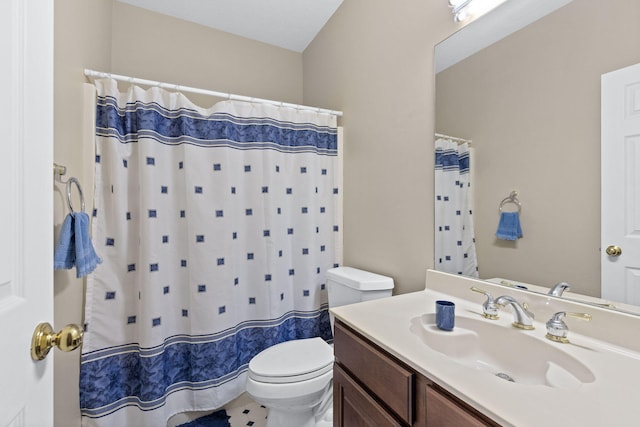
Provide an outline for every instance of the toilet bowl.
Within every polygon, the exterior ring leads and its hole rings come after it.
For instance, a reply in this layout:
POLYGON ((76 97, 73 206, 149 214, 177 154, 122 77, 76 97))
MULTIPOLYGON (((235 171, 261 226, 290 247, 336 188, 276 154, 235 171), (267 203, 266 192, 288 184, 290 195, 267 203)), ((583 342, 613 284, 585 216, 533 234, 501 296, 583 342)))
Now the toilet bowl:
MULTIPOLYGON (((267 427, 332 427, 332 401, 333 347, 320 338, 310 338, 284 342, 265 349, 254 357, 249 364, 246 387, 248 395, 268 409, 267 427)), ((330 307, 390 296, 393 288, 393 279, 376 274, 348 267, 339 267, 327 271, 327 281, 330 307)))
POLYGON ((247 382, 247 393, 257 402, 268 408, 267 427, 316 427, 316 418, 322 419, 330 405, 320 405, 332 396, 333 348, 320 338, 287 341, 270 347, 257 355, 250 361, 247 382))

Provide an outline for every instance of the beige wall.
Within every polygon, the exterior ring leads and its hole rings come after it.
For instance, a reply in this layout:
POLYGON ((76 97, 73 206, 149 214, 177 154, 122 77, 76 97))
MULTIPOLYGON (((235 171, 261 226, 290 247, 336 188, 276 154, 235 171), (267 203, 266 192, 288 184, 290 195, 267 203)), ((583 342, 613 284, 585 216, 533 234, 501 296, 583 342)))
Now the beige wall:
MULTIPOLYGON (((91 176, 82 160, 87 151, 82 145, 82 71, 85 67, 194 86, 343 110, 345 131, 345 264, 394 276, 399 294, 424 287, 424 269, 433 265, 433 151, 434 113, 433 45, 455 31, 446 1, 401 0, 346 0, 303 56, 141 10, 110 0, 55 0, 55 159, 90 188, 91 176)), ((579 261, 553 273, 551 282, 559 278, 572 280, 574 273, 582 274, 574 281, 593 283, 598 257, 599 204, 594 201, 599 190, 599 160, 597 156, 600 106, 592 103, 599 90, 599 74, 638 61, 638 29, 632 29, 635 42, 627 41, 622 48, 607 38, 630 30, 624 17, 638 18, 637 0, 615 0, 615 4, 592 0, 574 0, 575 8, 589 8, 596 15, 612 16, 613 28, 555 22, 574 40, 566 46, 543 32, 545 50, 531 44, 525 49, 528 59, 516 61, 491 78, 493 87, 506 81, 516 85, 516 92, 489 91, 486 96, 497 94, 508 100, 513 93, 543 107, 542 112, 507 116, 508 109, 478 122, 482 125, 472 131, 448 124, 439 130, 473 138, 478 150, 478 179, 488 183, 478 205, 478 221, 486 217, 490 225, 478 234, 480 248, 491 247, 498 202, 513 188, 519 188, 524 205, 523 225, 526 236, 515 248, 494 247, 501 267, 514 265, 510 278, 528 279, 520 274, 534 264, 537 271, 546 270, 562 256, 554 245, 541 252, 527 252, 531 257, 525 264, 509 258, 550 235, 571 233, 572 239, 562 238, 558 247, 584 252, 579 261), (622 54, 594 76, 575 76, 575 70, 562 67, 538 67, 540 56, 581 56, 582 60, 610 57, 615 51, 622 54), (566 74, 571 77, 572 107, 554 111, 559 101, 556 91, 567 85, 556 78, 566 74), (529 73, 543 74, 545 84, 517 83, 516 75, 529 73), (567 207, 575 210, 565 215, 577 221, 561 226, 549 215, 567 207), (511 122, 521 119, 530 127, 505 138, 511 122), (572 121, 572 131, 556 139, 561 123, 572 121), (572 47, 585 43, 591 49, 587 58, 572 47), (553 165, 554 158, 568 159, 568 168, 553 165), (530 160, 542 153, 546 162, 542 167, 530 160), (539 125, 546 114, 556 119, 551 124, 539 125), (574 156, 578 144, 585 154, 574 156), (514 145, 529 138, 524 147, 514 145), (489 132, 500 128, 498 137, 489 132), (534 175, 537 183, 525 178, 534 175)), ((77 395, 79 353, 55 354, 55 425, 61 427, 80 425, 77 395)), ((83 283, 67 272, 55 275, 55 326, 82 322, 83 283)), ((59 190, 54 208, 57 232, 66 212, 59 190)), ((461 77, 457 83, 472 81, 461 77)), ((194 99, 204 105, 208 100, 194 99)))
MULTIPOLYGON (((155 13, 113 1, 112 72, 126 75, 231 93, 294 103, 302 103, 302 58, 301 54, 155 13)), ((212 105, 216 100, 188 95, 195 102, 201 101, 202 106, 212 105)))
MULTIPOLYGON (((397 294, 423 288, 425 268, 433 267, 433 134, 435 130, 433 46, 456 29, 445 1, 405 0, 397 3, 386 0, 345 0, 334 16, 302 55, 179 21, 109 0, 87 2, 82 0, 56 0, 55 151, 56 161, 64 164, 88 187, 91 179, 82 160, 81 98, 82 71, 83 67, 206 88, 337 109, 346 113, 340 121, 345 128, 345 264, 394 276, 397 294)), ((570 168, 535 167, 528 161, 563 121, 575 114, 575 108, 563 109, 563 117, 530 144, 517 150, 508 143, 506 152, 525 160, 519 169, 528 169, 549 189, 580 172, 587 184, 573 185, 573 198, 559 200, 530 188, 521 179, 505 180, 504 176, 517 177, 518 169, 500 173, 493 193, 482 197, 493 228, 495 224, 497 203, 515 185, 525 203, 523 221, 527 238, 518 243, 517 253, 528 239, 542 235, 549 224, 533 227, 534 207, 548 211, 575 203, 580 209, 578 217, 600 229, 598 210, 584 193, 591 194, 598 190, 599 160, 584 159, 591 174, 576 169, 579 162, 570 162, 570 168)), ((56 353, 56 427, 78 426, 77 379, 78 353, 63 355, 56 353)), ((82 321, 82 283, 66 273, 56 273, 56 325, 82 321)), ((568 140, 579 140, 593 149, 588 139, 599 132, 597 121, 580 119, 570 138, 563 138, 552 145, 558 156, 570 157, 576 150, 564 146, 568 140)), ((464 129, 438 129, 471 137, 477 141, 480 180, 495 168, 496 158, 481 134, 467 135, 464 129), (492 165, 481 167, 481 161, 492 165)), ((579 40, 588 37, 594 49, 593 58, 604 54, 613 47, 599 40, 607 30, 598 28, 573 36, 579 40)), ((527 95, 530 104, 555 105, 557 97, 527 95)), ((66 213, 60 194, 56 193, 56 231, 66 213)), ((501 115, 485 120, 483 130, 505 124, 501 115)), ((629 9, 608 7, 602 13, 620 13, 622 18, 629 9)), ((497 80, 510 80, 515 72, 510 68, 497 80)), ((533 47, 528 50, 529 56, 548 51, 533 47)), ((596 7, 605 2, 573 0, 596 7)), ((565 25, 565 32, 573 33, 574 26, 565 25)), ((526 116, 526 121, 538 123, 538 118, 526 116)), ((521 132, 509 141, 523 139, 521 132)), ((599 114, 599 107, 591 107, 592 113, 599 114)), ((533 59, 525 63, 532 67, 537 63, 533 59)), ((585 227, 572 225, 583 234, 585 227)), ((546 263, 552 255, 535 262, 546 263)), ((210 100, 194 99, 204 105, 210 100)), ((531 126, 528 134, 541 126, 531 126)), ((567 72, 554 68, 557 75, 567 72)), ((639 52, 637 46, 627 50, 639 52)))
MULTIPOLYGON (((87 107, 83 102, 84 68, 109 69, 111 47, 110 33, 111 0, 93 0, 89 2, 80 0, 56 0, 54 6, 54 162, 67 166, 68 172, 64 179, 75 175, 82 184, 87 206, 90 210, 92 193, 92 174, 87 173, 92 165, 85 160, 92 150, 83 139, 82 121, 87 107)), ((54 358, 54 426, 71 427, 80 426, 80 417, 78 393, 80 351, 68 353, 53 350, 54 358)), ((83 324, 84 281, 75 277, 75 270, 55 271, 54 278, 54 326, 57 330, 69 323, 83 324)), ((54 226, 56 239, 68 209, 66 205, 65 185, 54 184, 54 226)), ((77 200, 73 207, 78 207, 77 200)))
MULTIPOLYGON (((342 124, 345 128, 345 264, 391 275, 396 281, 396 294, 422 289, 425 269, 433 266, 433 158, 434 108, 433 45, 455 31, 446 1, 346 0, 319 35, 301 55, 109 1, 56 0, 56 83, 55 161, 64 164, 88 186, 91 179, 82 161, 81 96, 83 67, 206 88, 343 110, 342 124)), ((518 249, 497 248, 503 252, 520 254, 526 241, 545 234, 548 222, 535 227, 536 209, 550 210, 574 204, 580 208, 578 218, 599 229, 599 214, 590 196, 598 190, 599 160, 586 157, 584 167, 571 160, 569 168, 537 167, 528 161, 555 132, 560 123, 575 115, 575 107, 564 110, 554 125, 544 125, 544 132, 522 149, 503 142, 501 150, 523 161, 519 169, 529 169, 547 191, 578 174, 584 178, 580 186, 572 181, 572 197, 560 199, 530 187, 519 177, 517 169, 502 172, 489 187, 494 192, 483 197, 478 209, 486 209, 492 225, 478 237, 485 240, 495 225, 497 203, 514 186, 518 188, 525 203, 523 219, 527 239, 518 242, 518 249)), ((56 427, 79 425, 77 394, 78 353, 63 355, 56 356, 56 427)), ((82 283, 66 273, 56 273, 56 325, 82 321, 82 283)), ((593 133, 597 135, 599 106, 590 106, 590 119, 578 118, 571 137, 552 142, 555 155, 570 158, 576 150, 566 146, 568 140, 577 140, 594 151, 593 133)), ((477 140, 479 179, 485 179, 499 163, 480 130, 469 136, 463 128, 439 129, 477 140)), ((600 40, 609 29, 597 27, 591 31, 575 28, 574 41, 588 39, 595 59, 616 47, 600 40)), ((506 81, 536 65, 535 55, 552 51, 531 47, 525 69, 515 71, 510 66, 497 81, 506 81)), ((523 97, 548 109, 557 103, 557 98, 540 94, 541 86, 535 86, 523 97)), ((482 132, 505 125, 503 116, 493 116, 483 121, 482 132)), ((66 214, 61 195, 56 194, 56 230, 66 214)), ((623 7, 609 7, 598 13, 615 13, 632 15, 623 7)), ((532 125, 528 131, 508 140, 515 141, 541 127, 532 125)), ((536 261, 544 264, 559 256, 555 252, 536 261)), ((574 0, 598 8, 605 2, 574 0)), ((597 240, 592 239, 588 250, 597 252, 597 240)), ((538 117, 524 116, 526 122, 538 124, 538 117)), ((574 26, 564 25, 565 32, 574 34, 574 26)), ((571 224, 582 234, 587 226, 571 224)), ((568 72, 564 69, 552 68, 556 75, 568 72)), ((592 95, 599 90, 599 85, 587 89, 592 95)), ((615 0, 634 7, 633 0, 615 0)), ((502 265, 509 264, 505 254, 500 255, 502 265)), ((626 65, 624 58, 610 68, 626 65)), ((194 99, 204 105, 210 100, 194 99)), ((637 46, 627 50, 639 52, 637 46)), ((546 45, 557 43, 546 39, 546 45)))
POLYGON ((345 264, 392 276, 396 283, 396 294, 424 288, 425 269, 433 266, 433 163, 434 106, 433 46, 456 29, 446 1, 400 0, 345 0, 328 24, 304 52, 304 103, 343 110, 344 116, 341 123, 345 128, 344 163, 344 226, 345 264))
MULTIPOLYGON (((87 205, 87 210, 91 210, 93 169, 91 141, 83 140, 83 118, 88 108, 83 102, 84 67, 98 70, 197 87, 295 103, 302 103, 302 54, 274 47, 139 9, 111 0, 55 0, 55 26, 54 113, 55 127, 54 160, 68 167, 68 176, 76 176, 82 183, 87 205)), ((62 353, 56 350, 54 370, 55 397, 54 408, 55 414, 54 425, 60 427, 80 426, 78 390, 79 374, 79 352, 62 353)), ((75 270, 55 272, 55 278, 54 325, 59 328, 68 323, 83 323, 83 281, 75 278, 75 270)), ((56 183, 54 213, 56 238, 67 211, 63 185, 56 183)), ((216 100, 203 96, 188 96, 204 107, 213 104, 216 100)))
POLYGON ((477 249, 481 278, 501 277, 550 286, 561 280, 571 283, 573 291, 598 296, 600 290, 600 75, 640 61, 640 3, 634 0, 575 0, 565 7, 438 75, 437 80, 437 128, 439 132, 472 139, 476 154, 475 217, 477 249), (497 240, 494 235, 498 221, 498 204, 513 189, 519 190, 523 205, 521 217, 524 238, 514 243, 497 240))

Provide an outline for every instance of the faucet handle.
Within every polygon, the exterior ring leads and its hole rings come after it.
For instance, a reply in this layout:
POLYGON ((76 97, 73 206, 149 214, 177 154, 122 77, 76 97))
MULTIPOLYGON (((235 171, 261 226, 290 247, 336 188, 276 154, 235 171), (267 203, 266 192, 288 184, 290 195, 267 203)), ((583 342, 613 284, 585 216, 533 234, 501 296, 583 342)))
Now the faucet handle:
POLYGON ((490 293, 474 286, 473 285, 470 289, 475 292, 483 294, 487 297, 487 300, 483 303, 482 307, 483 311, 483 317, 492 320, 496 320, 499 318, 498 313, 498 305, 496 304, 494 299, 490 293))
POLYGON ((592 319, 592 315, 585 313, 578 313, 556 312, 546 324, 547 330, 546 338, 555 342, 568 343, 569 341, 567 337, 569 329, 566 323, 562 320, 565 316, 582 320, 589 321, 592 319))
POLYGON ((531 319, 535 319, 535 314, 529 310, 529 305, 525 302, 522 303, 522 308, 531 319))

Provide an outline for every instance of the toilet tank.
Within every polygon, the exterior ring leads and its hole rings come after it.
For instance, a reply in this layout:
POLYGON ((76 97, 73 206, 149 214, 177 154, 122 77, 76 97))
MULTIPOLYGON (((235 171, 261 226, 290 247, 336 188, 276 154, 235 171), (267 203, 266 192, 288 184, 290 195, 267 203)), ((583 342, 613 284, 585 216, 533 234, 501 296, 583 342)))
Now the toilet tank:
POLYGON ((394 286, 394 282, 392 278, 370 272, 349 267, 337 267, 327 271, 326 275, 329 307, 332 308, 344 305, 391 296, 394 286))

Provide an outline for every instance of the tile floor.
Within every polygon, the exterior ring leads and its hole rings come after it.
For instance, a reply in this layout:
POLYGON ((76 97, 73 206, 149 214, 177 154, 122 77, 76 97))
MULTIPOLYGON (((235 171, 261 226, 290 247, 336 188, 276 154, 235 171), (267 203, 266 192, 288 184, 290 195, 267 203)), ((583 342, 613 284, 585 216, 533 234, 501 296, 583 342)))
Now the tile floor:
MULTIPOLYGON (((266 408, 255 402, 245 394, 244 394, 224 407, 230 419, 229 420, 231 427, 265 427, 267 412, 266 408)), ((212 412, 195 412, 176 415, 169 420, 167 427, 174 427, 188 422, 212 412)))
POLYGON ((266 425, 267 409, 263 406, 253 401, 245 394, 244 394, 225 407, 227 414, 230 418, 229 421, 232 427, 263 427, 266 425))

